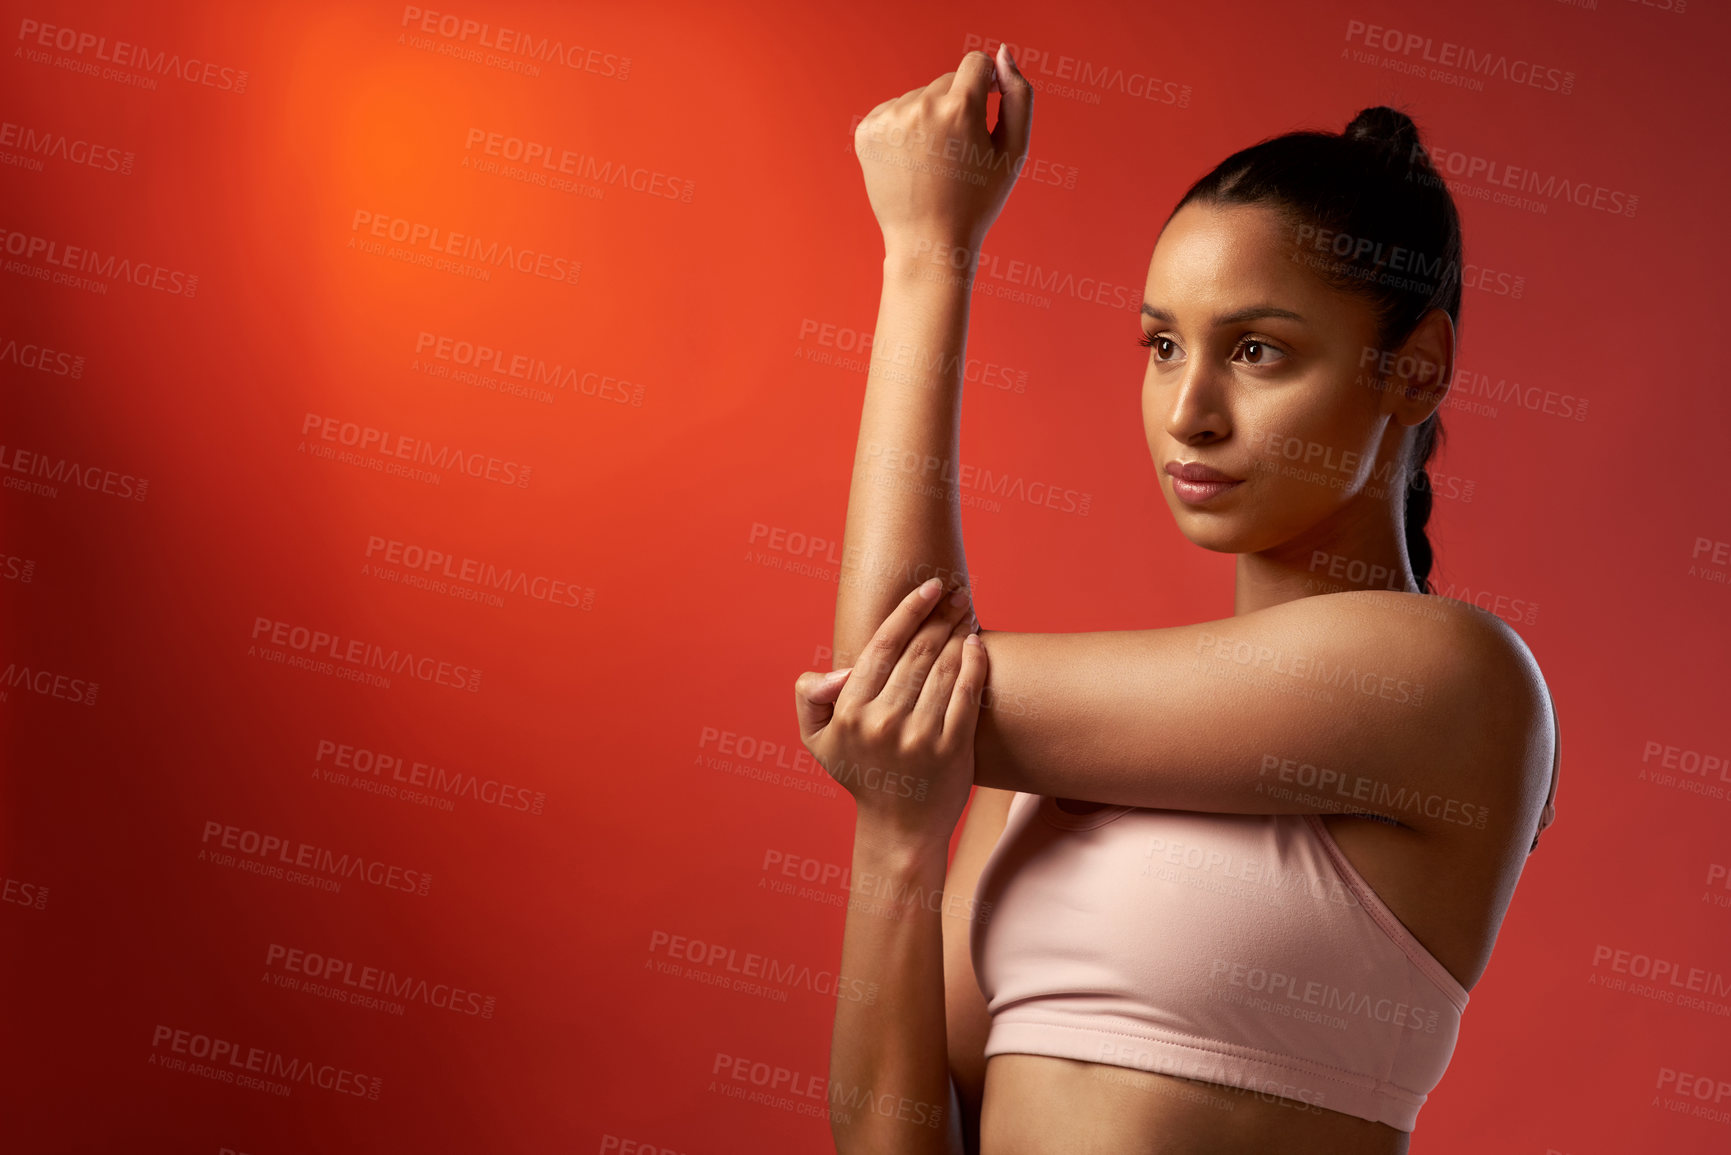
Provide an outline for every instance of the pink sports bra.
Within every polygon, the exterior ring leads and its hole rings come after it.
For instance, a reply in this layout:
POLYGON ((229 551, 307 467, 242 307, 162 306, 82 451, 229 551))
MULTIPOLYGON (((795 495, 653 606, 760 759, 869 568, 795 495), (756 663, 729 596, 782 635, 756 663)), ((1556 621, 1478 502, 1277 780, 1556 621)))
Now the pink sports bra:
POLYGON ((1135 1068, 1260 1091, 1412 1131, 1417 1114, 1450 1061, 1469 994, 1403 925, 1347 860, 1318 814, 1247 815, 1111 806, 1079 816, 1060 809, 1052 797, 1017 792, 1002 835, 980 875, 975 897, 987 913, 971 925, 971 958, 992 1019, 984 1054, 1029 1053, 1135 1068))

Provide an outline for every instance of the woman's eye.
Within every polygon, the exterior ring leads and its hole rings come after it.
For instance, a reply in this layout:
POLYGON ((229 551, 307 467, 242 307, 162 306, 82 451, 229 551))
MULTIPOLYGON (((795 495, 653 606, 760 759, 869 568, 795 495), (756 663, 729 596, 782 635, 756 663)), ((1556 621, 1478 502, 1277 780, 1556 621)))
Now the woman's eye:
POLYGON ((1282 358, 1286 356, 1283 352, 1271 345, 1254 339, 1248 339, 1239 346, 1246 354, 1247 362, 1254 365, 1270 364, 1267 355, 1272 354, 1277 358, 1282 358), (1257 350, 1257 356, 1253 358, 1248 357, 1251 349, 1257 350))
POLYGON ((1160 360, 1167 360, 1168 349, 1175 344, 1169 339, 1163 336, 1143 334, 1138 341, 1139 346, 1148 347, 1154 350, 1154 355, 1160 360))

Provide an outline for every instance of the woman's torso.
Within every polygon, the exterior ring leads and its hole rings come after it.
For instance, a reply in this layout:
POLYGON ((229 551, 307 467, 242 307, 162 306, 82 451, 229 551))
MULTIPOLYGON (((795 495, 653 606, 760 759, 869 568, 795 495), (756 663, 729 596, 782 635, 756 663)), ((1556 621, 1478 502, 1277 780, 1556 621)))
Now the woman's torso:
MULTIPOLYGON (((1408 1134, 1391 1126, 1286 1097, 1144 1069, 1037 1054, 1001 1053, 988 1058, 982 1119, 982 1150, 993 1155, 1050 1155, 1054 1152, 1092 1150, 1159 1155, 1204 1151, 1213 1155, 1276 1150, 1300 1155, 1390 1155, 1408 1150, 1408 1134)), ((1428 954, 1462 990, 1470 990, 1485 969, 1507 899, 1505 860, 1487 852, 1486 831, 1431 832, 1342 815, 1323 815, 1321 821, 1353 869, 1428 954)), ((1065 800, 1061 811, 1071 814, 1129 809, 1065 800)), ((1219 915, 1254 917, 1254 911, 1234 911, 1229 903, 1219 915)))

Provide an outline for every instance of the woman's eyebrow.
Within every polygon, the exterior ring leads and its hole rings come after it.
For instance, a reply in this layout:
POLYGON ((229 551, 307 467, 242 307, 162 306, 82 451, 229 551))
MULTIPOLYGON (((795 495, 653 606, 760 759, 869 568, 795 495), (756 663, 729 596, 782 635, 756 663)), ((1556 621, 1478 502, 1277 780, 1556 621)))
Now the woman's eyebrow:
MULTIPOLYGON (((1303 323, 1305 319, 1298 313, 1269 304, 1256 304, 1213 317, 1210 327, 1217 327, 1265 317, 1289 319, 1303 323)), ((1176 324, 1176 318, 1170 313, 1143 301, 1140 314, 1152 317, 1166 324, 1176 324)))

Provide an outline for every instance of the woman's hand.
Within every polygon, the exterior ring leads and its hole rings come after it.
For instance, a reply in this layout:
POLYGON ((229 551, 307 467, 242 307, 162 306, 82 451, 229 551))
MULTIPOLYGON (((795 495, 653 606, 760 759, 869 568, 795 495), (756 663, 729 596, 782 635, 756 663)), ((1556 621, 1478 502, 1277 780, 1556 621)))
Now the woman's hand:
POLYGON ((924 844, 940 838, 946 845, 967 803, 973 782, 973 740, 987 668, 984 646, 979 642, 965 591, 954 597, 940 597, 941 583, 935 578, 908 594, 879 627, 855 666, 825 674, 808 670, 795 679, 796 709, 803 744, 832 777, 855 797, 859 820, 893 838, 924 844))
POLYGON ((887 249, 933 243, 976 251, 1008 198, 1028 151, 1034 90, 1001 44, 997 61, 980 51, 968 52, 958 69, 875 107, 855 129, 855 150, 864 171, 868 197, 885 239, 887 249), (993 90, 1001 93, 997 125, 987 133, 987 95, 993 90))

